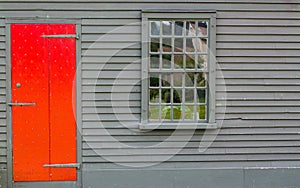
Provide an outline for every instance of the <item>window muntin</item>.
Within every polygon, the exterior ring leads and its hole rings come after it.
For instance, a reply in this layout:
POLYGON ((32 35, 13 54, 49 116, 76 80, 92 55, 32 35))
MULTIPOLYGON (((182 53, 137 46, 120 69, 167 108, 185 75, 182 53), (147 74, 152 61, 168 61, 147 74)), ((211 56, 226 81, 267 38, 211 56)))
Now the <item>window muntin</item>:
POLYGON ((208 107, 207 98, 208 89, 207 84, 207 77, 208 73, 207 66, 207 60, 209 44, 208 45, 209 21, 207 20, 163 20, 150 20, 149 35, 149 51, 148 53, 150 57, 149 62, 148 71, 150 79, 149 81, 148 116, 150 122, 161 121, 193 121, 207 121, 207 111, 208 107))

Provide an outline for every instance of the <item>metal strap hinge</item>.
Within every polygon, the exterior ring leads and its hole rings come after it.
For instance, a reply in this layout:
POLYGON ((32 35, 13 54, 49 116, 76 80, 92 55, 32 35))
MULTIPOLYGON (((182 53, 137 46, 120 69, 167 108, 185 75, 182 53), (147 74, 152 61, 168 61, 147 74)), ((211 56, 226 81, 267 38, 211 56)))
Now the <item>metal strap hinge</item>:
POLYGON ((36 106, 36 103, 34 102, 28 102, 30 103, 22 102, 15 102, 13 103, 8 103, 9 106, 36 106))
POLYGON ((44 164, 43 167, 46 168, 75 168, 80 169, 81 166, 80 163, 68 163, 64 164, 44 164))
POLYGON ((79 38, 79 34, 59 34, 57 35, 42 35, 42 38, 74 38, 78 40, 79 40, 80 36, 79 38))

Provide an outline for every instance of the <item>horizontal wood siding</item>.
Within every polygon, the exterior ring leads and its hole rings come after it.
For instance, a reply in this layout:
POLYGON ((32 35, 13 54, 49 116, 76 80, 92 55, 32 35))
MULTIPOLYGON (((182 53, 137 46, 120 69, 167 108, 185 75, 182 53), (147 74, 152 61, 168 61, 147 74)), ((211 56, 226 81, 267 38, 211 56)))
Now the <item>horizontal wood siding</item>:
POLYGON ((7 160, 7 137, 6 130, 7 132, 6 115, 6 67, 6 63, 5 59, 6 57, 6 52, 5 48, 6 44, 5 35, 6 32, 5 27, 5 21, 4 19, 0 19, 0 171, 1 169, 5 169, 7 168, 6 164, 7 160))
MULTIPOLYGON (((81 19, 82 23, 82 77, 83 161, 85 169, 122 168, 113 162, 128 165, 145 165, 161 161, 162 157, 178 153, 167 161, 151 168, 232 168, 256 166, 300 166, 300 139, 299 135, 300 105, 299 83, 300 79, 299 51, 300 43, 300 3, 296 0, 287 1, 283 0, 215 0, 194 0, 184 3, 179 0, 144 0, 133 3, 132 1, 59 0, 41 3, 23 0, 24 1, 4 1, 0 5, 0 18, 13 17, 68 18, 81 19), (217 9, 217 22, 216 55, 218 63, 216 89, 216 118, 223 128, 215 130, 179 131, 171 140, 167 140, 174 132, 170 130, 156 130, 142 133, 137 127, 141 117, 141 83, 141 9, 217 9), (189 142, 177 153, 186 139, 187 135, 192 135, 189 142), (158 146, 160 142, 168 143, 163 146, 158 146)), ((0 96, 1 100, 0 123, 0 169, 6 161, 5 106, 5 29, 2 20, 0 28, 0 96)))

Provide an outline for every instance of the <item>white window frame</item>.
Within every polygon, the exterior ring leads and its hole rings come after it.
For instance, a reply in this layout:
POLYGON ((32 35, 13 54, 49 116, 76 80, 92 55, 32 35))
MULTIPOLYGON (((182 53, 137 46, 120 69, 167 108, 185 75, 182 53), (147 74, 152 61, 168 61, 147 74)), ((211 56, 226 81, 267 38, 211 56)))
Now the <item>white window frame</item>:
POLYGON ((169 11, 151 10, 142 11, 142 59, 141 74, 142 78, 141 93, 141 118, 140 129, 150 130, 157 129, 214 129, 218 127, 215 118, 215 79, 216 70, 215 66, 216 62, 215 56, 216 46, 216 12, 212 10, 202 11, 192 11, 188 10, 184 11, 180 10, 169 11), (208 88, 207 97, 207 118, 205 122, 201 121, 197 122, 187 122, 183 121, 177 122, 178 121, 170 122, 163 121, 159 122, 153 122, 149 121, 149 77, 148 73, 149 69, 149 37, 150 26, 149 22, 152 20, 167 20, 170 19, 187 20, 206 20, 209 22, 209 26, 208 41, 209 45, 207 65, 208 78, 207 79, 208 88))

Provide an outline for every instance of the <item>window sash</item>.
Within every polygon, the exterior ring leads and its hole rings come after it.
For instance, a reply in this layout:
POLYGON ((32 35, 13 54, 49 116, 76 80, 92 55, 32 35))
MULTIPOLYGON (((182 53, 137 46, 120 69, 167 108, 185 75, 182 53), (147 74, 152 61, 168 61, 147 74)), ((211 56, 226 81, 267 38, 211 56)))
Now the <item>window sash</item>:
MULTIPOLYGON (((213 12, 184 12, 176 13, 170 12, 148 11, 142 13, 142 114, 141 125, 145 125, 145 127, 156 122, 149 119, 149 105, 154 106, 166 105, 168 103, 162 103, 161 98, 161 90, 166 88, 179 89, 182 87, 175 87, 173 84, 173 80, 171 80, 171 87, 162 87, 160 84, 159 87, 150 87, 149 78, 149 73, 157 73, 161 76, 162 73, 169 73, 171 74, 179 72, 183 73, 187 72, 194 73, 202 72, 208 74, 206 88, 201 87, 193 88, 195 92, 199 89, 206 89, 206 103, 203 103, 195 101, 191 105, 197 108, 203 104, 207 104, 207 120, 200 120, 196 122, 206 128, 211 125, 215 124, 215 56, 214 58, 215 50, 215 20, 216 14, 213 12), (209 21, 209 32, 207 33, 207 37, 184 36, 186 35, 178 36, 174 35, 174 29, 172 29, 172 35, 162 35, 162 28, 160 28, 160 35, 150 35, 150 21, 170 21, 209 21), (193 52, 180 52, 174 52, 174 49, 170 52, 153 52, 150 51, 149 39, 154 38, 159 38, 161 43, 161 38, 172 38, 172 47, 174 44, 174 39, 181 38, 185 41, 187 40, 183 37, 206 39, 209 45, 209 51, 205 53, 193 52), (150 68, 150 63, 149 59, 150 55, 161 55, 164 54, 168 54, 173 55, 177 54, 198 55, 207 55, 207 69, 200 69, 195 66, 195 69, 174 69, 174 63, 171 63, 171 69, 162 69, 161 61, 158 69, 154 69, 150 68), (160 94, 158 103, 150 103, 149 89, 158 89, 160 94)), ((176 121, 165 121, 159 117, 157 123, 161 123, 164 128, 164 124, 171 124, 176 121)), ((190 121, 177 120, 184 124, 190 121)), ((183 83, 182 88, 188 88, 183 83)), ((171 102, 173 102, 172 98, 173 92, 171 94, 171 102)), ((193 113, 197 113, 196 108, 193 113)), ((185 116, 183 111, 182 118, 185 116)), ((196 93, 194 94, 194 98, 196 98, 196 93)), ((161 23, 159 27, 163 27, 161 23)), ((170 79, 174 79, 172 75, 170 79)), ((188 105, 184 103, 178 103, 181 104, 188 105)), ((173 22, 172 27, 175 27, 173 22)), ((175 106, 171 106, 172 109, 175 106)), ((160 108, 160 113, 162 113, 160 108)))

